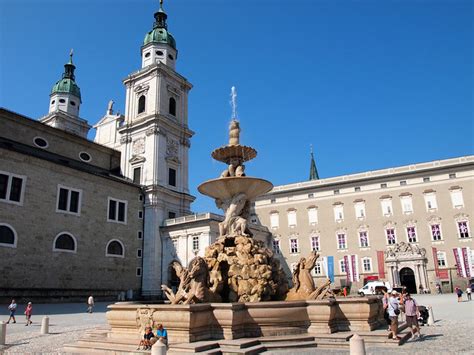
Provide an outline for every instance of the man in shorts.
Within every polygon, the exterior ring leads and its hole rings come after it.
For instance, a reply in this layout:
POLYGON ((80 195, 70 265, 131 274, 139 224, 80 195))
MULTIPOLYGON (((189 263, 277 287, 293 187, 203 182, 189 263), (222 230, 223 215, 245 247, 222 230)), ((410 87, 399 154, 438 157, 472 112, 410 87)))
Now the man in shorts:
POLYGON ((405 296, 404 301, 405 308, 406 320, 408 327, 411 329, 413 340, 421 338, 420 329, 418 322, 418 318, 420 315, 417 303, 415 299, 411 297, 411 296, 408 292, 405 296))
POLYGON ((390 338, 398 342, 402 338, 397 335, 398 331, 398 316, 400 313, 399 305, 398 294, 396 291, 392 291, 388 300, 388 308, 389 318, 391 322, 390 327, 391 330, 388 336, 390 338))

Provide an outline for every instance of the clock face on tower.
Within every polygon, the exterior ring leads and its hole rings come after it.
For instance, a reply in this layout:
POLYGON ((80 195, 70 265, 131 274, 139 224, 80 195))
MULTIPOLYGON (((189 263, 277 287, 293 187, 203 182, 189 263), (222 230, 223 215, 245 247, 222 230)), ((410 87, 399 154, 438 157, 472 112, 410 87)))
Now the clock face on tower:
POLYGON ((145 139, 143 138, 139 138, 133 142, 132 151, 133 155, 137 155, 142 154, 145 152, 145 139))

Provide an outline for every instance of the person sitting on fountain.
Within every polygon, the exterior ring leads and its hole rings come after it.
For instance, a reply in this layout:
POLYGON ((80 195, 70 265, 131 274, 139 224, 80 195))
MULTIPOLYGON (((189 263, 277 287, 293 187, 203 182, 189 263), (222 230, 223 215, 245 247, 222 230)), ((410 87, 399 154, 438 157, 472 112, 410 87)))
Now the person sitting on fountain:
POLYGON ((143 350, 147 350, 151 349, 151 346, 157 341, 153 341, 154 335, 150 326, 146 326, 148 327, 145 327, 145 332, 143 338, 140 342, 137 348, 137 350, 140 350, 140 346, 144 347, 143 348, 143 350))

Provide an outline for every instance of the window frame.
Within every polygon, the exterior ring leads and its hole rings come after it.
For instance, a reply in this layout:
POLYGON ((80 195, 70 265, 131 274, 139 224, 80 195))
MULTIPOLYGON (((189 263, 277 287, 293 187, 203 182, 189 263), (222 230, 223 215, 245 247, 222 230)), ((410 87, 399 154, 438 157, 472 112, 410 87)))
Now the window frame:
POLYGON ((438 222, 434 222, 429 224, 429 232, 431 237, 431 241, 434 242, 444 241, 443 240, 443 235, 441 225, 442 224, 438 222), (434 239, 433 231, 433 227, 436 226, 438 226, 439 234, 440 239, 434 239))
POLYGON ((169 97, 168 104, 168 112, 171 116, 176 117, 177 117, 177 100, 173 97, 169 97), (174 109, 172 110, 172 107, 174 109))
POLYGON ((128 215, 128 200, 122 200, 112 197, 108 196, 107 203, 107 222, 116 223, 127 225, 128 215), (110 201, 112 201, 112 200, 116 202, 116 219, 114 220, 109 218, 110 214, 110 201), (124 203, 125 205, 124 221, 119 221, 118 218, 119 207, 119 203, 124 203))
POLYGON ((177 188, 178 176, 178 170, 177 168, 172 166, 168 166, 168 171, 167 182, 168 186, 170 186, 174 188, 177 188), (174 172, 174 185, 172 185, 170 180, 171 176, 171 171, 173 170, 174 172))
POLYGON ((287 210, 287 217, 288 227, 293 228, 297 227, 298 223, 297 222, 297 210, 295 209, 291 209, 287 210), (294 221, 294 224, 290 223, 292 222, 291 219, 295 220, 294 221))
POLYGON ((412 195, 403 195, 405 196, 400 196, 400 201, 402 209, 402 213, 406 215, 411 214, 415 213, 414 212, 413 200, 412 195), (408 210, 404 207, 409 203, 410 207, 410 210, 408 210))
POLYGON ((83 190, 66 186, 58 183, 57 188, 56 210, 56 213, 63 213, 72 215, 76 216, 80 216, 81 214, 82 200, 82 196, 83 190), (59 209, 60 191, 62 189, 67 190, 67 199, 66 204, 67 210, 65 210, 59 209), (78 203, 78 210, 79 211, 75 212, 70 211, 71 205, 71 198, 72 192, 76 192, 79 194, 78 203))
POLYGON ((455 189, 451 189, 450 191, 450 195, 452 206, 452 208, 456 209, 460 209, 464 207, 465 205, 464 197, 463 195, 462 188, 457 188, 455 189), (459 202, 462 202, 462 204, 458 205, 454 203, 456 202, 454 196, 457 194, 459 194, 460 198, 459 197, 459 202))
POLYGON ((448 268, 447 257, 447 253, 443 251, 437 251, 437 259, 438 263, 437 267, 440 268, 448 268), (442 260, 444 261, 444 265, 440 265, 440 260, 442 260), (443 255, 441 258, 440 255, 443 255))
POLYGON ((21 175, 8 172, 0 170, 0 174, 7 175, 8 179, 7 181, 6 194, 5 198, 0 198, 0 202, 1 202, 22 206, 24 201, 24 196, 26 188, 26 182, 27 178, 26 175, 21 175), (11 191, 12 183, 13 178, 17 178, 22 180, 22 186, 20 194, 20 198, 19 201, 10 200, 11 191))
POLYGON ((346 250, 348 249, 347 240, 347 234, 344 232, 337 232, 336 234, 337 250, 346 250), (341 248, 340 245, 340 236, 344 236, 344 247, 341 248))
POLYGON ((408 244, 409 243, 419 243, 419 240, 416 226, 414 225, 407 225, 405 228, 405 230, 408 244), (415 241, 410 241, 410 236, 409 229, 413 229, 413 230, 415 241))
POLYGON ((270 215, 270 225, 271 229, 278 229, 279 227, 279 212, 275 211, 271 211, 269 215, 270 215), (277 222, 275 226, 272 222, 272 216, 275 216, 276 214, 276 219, 275 221, 277 222))
POLYGON ((299 241, 297 237, 290 237, 289 240, 289 246, 290 254, 294 255, 295 254, 300 254, 299 241), (296 249, 297 250, 293 251, 292 246, 292 241, 296 241, 295 246, 296 244, 296 249))
POLYGON ((18 235, 16 231, 10 224, 1 222, 3 223, 0 223, 0 226, 4 226, 12 230, 14 238, 14 242, 13 244, 5 243, 1 243, 0 241, 0 247, 17 248, 18 235))
POLYGON ((66 231, 62 231, 56 235, 53 241, 53 247, 52 251, 55 252, 61 252, 68 253, 77 254, 78 244, 76 237, 71 233, 66 231), (57 240, 61 235, 67 235, 71 237, 73 239, 74 243, 74 250, 64 249, 56 248, 56 244, 57 240))
POLYGON ((195 235, 193 236, 192 237, 192 241, 191 239, 192 244, 192 248, 193 252, 198 252, 200 249, 200 240, 199 235, 195 235), (197 247, 196 249, 195 245, 197 241, 197 247))
POLYGON ((146 103, 147 99, 145 94, 141 94, 138 98, 137 103, 137 116, 140 115, 145 114, 146 112, 146 103), (139 110, 141 109, 141 101, 143 97, 143 110, 139 110))
POLYGON ((363 272, 367 272, 369 273, 373 272, 372 258, 370 257, 363 257, 361 260, 362 268, 363 272), (365 261, 368 261, 370 267, 367 271, 366 268, 365 261))
POLYGON ((122 241, 121 241, 118 239, 112 239, 107 242, 105 250, 105 256, 108 257, 125 258, 125 246, 122 241), (110 254, 108 251, 109 245, 113 242, 117 242, 121 245, 122 249, 122 254, 118 255, 119 254, 110 254))
POLYGON ((317 252, 321 251, 321 239, 319 234, 312 234, 314 235, 310 235, 309 240, 310 238, 310 243, 311 251, 317 251, 317 252), (317 240, 317 242, 315 243, 312 242, 315 240, 317 240), (315 245, 317 245, 317 248, 314 248, 315 245))
POLYGON ((272 242, 272 250, 274 254, 281 255, 281 243, 280 239, 273 239, 272 242))
POLYGON ((333 210, 335 222, 340 222, 344 221, 344 205, 342 204, 338 204, 333 206, 333 210))
POLYGON ((472 238, 469 223, 470 222, 466 219, 460 219, 462 220, 457 220, 455 221, 456 225, 456 228, 458 236, 458 240, 464 240, 472 238), (466 224, 467 232, 467 237, 462 237, 461 234, 460 227, 460 223, 464 223, 466 224))
POLYGON ((358 235, 359 247, 362 248, 370 248, 370 243, 368 230, 364 229, 358 231, 358 235), (366 238, 367 242, 366 240, 367 245, 365 246, 362 245, 361 233, 365 233, 366 238))
POLYGON ((318 208, 314 206, 311 206, 307 208, 308 217, 308 221, 309 225, 314 225, 318 224, 318 208))
POLYGON ((341 274, 347 274, 346 266, 344 258, 339 260, 339 269, 341 274))
POLYGON ((385 234, 385 240, 387 244, 385 245, 393 245, 397 244, 397 235, 396 228, 394 227, 386 227, 384 228, 385 234), (388 232, 390 230, 392 230, 393 231, 394 241, 393 243, 389 243, 388 232))
POLYGON ((382 216, 388 217, 393 215, 393 207, 392 198, 382 198, 381 201, 382 216), (384 210, 384 207, 387 207, 387 211, 384 210))

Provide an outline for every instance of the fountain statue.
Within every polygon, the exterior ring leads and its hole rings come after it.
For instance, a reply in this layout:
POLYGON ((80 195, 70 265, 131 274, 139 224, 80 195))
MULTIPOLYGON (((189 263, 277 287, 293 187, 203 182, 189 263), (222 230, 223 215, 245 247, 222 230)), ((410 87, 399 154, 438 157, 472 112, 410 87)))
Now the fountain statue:
POLYGON ((179 275, 187 275, 182 277, 176 295, 166 284, 161 287, 172 304, 200 303, 221 300, 225 302, 253 302, 284 299, 288 289, 286 277, 278 261, 271 250, 265 247, 263 242, 252 238, 252 234, 248 226, 250 202, 257 197, 271 190, 273 186, 270 182, 262 179, 246 176, 244 163, 256 157, 256 149, 240 144, 240 125, 236 117, 235 87, 232 87, 232 98, 233 117, 230 124, 228 144, 213 151, 211 155, 214 159, 226 163, 227 167, 221 174, 219 178, 206 181, 197 188, 200 192, 215 199, 217 207, 224 211, 224 220, 219 223, 219 238, 206 249, 204 258, 195 258, 203 261, 191 265, 186 269, 181 266, 173 266, 179 275), (193 275, 200 275, 202 279, 199 283, 193 275), (197 264, 200 268, 199 272, 195 269, 197 264))

